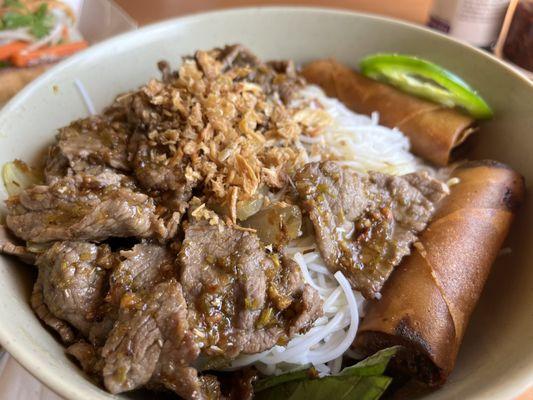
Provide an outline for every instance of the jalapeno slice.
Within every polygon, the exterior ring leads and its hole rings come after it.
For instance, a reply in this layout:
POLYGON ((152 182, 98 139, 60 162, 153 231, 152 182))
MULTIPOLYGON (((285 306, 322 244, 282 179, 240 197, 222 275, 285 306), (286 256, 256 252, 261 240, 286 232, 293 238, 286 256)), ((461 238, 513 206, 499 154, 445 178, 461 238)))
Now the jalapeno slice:
POLYGON ((364 58, 360 63, 361 73, 367 77, 387 83, 403 91, 435 102, 450 107, 458 107, 463 109, 469 114, 478 119, 486 119, 492 117, 492 110, 482 97, 469 85, 455 74, 436 64, 417 57, 391 53, 378 53, 364 58))

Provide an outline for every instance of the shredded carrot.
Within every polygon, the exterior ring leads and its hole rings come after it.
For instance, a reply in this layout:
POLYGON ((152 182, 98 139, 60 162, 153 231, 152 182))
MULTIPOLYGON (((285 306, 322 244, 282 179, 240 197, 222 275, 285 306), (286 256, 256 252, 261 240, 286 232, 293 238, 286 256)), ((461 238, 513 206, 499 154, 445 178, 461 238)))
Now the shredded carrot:
POLYGON ((16 41, 0 46, 0 61, 4 61, 9 59, 10 57, 19 52, 28 46, 28 43, 27 43, 20 41, 16 41))
POLYGON ((63 58, 81 50, 85 49, 88 45, 86 41, 78 41, 76 42, 66 43, 42 48, 29 52, 20 51, 11 57, 11 62, 18 67, 24 67, 37 64, 42 61, 54 61, 63 58))
POLYGON ((69 38, 69 29, 65 24, 62 29, 61 36, 64 41, 67 41, 69 38))

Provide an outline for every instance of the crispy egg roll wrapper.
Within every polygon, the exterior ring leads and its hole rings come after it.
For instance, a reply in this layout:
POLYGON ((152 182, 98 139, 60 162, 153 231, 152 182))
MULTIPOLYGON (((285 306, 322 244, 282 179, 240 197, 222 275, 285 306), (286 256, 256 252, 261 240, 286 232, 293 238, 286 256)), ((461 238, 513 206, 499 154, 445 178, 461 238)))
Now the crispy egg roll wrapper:
POLYGON ((509 230, 514 214, 524 195, 524 184, 521 176, 503 164, 490 161, 479 161, 464 164, 455 170, 453 175, 459 179, 459 183, 451 187, 451 194, 444 199, 432 221, 424 232, 408 257, 398 266, 384 286, 381 299, 370 303, 354 345, 360 351, 369 354, 383 348, 398 344, 405 346, 405 350, 397 358, 393 366, 433 386, 442 385, 452 370, 471 314, 478 300, 492 265, 509 230))
POLYGON ((396 127, 409 137, 412 151, 423 158, 441 166, 447 165, 453 149, 459 146, 474 130, 474 119, 457 110, 440 105, 402 92, 390 86, 365 77, 346 66, 332 59, 313 61, 302 69, 302 74, 309 83, 319 85, 328 96, 337 98, 355 112, 369 115, 375 111, 379 112, 381 124, 391 127, 396 127))

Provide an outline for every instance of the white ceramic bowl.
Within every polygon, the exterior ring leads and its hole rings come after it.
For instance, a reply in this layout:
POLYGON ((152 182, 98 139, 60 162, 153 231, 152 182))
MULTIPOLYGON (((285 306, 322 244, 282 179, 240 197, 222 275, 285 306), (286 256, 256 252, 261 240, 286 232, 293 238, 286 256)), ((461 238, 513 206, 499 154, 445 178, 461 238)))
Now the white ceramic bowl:
MULTIPOLYGON (((393 51, 419 55, 441 64, 458 73, 480 91, 496 111, 494 119, 483 125, 473 156, 493 158, 508 163, 526 176, 526 182, 533 182, 533 85, 499 61, 483 52, 423 28, 385 18, 340 11, 298 8, 254 8, 200 14, 165 22, 123 35, 93 47, 57 66, 23 90, 0 113, 0 163, 15 159, 34 160, 52 140, 57 128, 88 113, 74 82, 78 78, 85 86, 99 111, 118 94, 136 87, 157 75, 156 62, 162 59, 170 60, 173 67, 178 65, 182 56, 195 51, 237 42, 243 43, 265 59, 292 59, 302 62, 322 57, 334 57, 353 66, 364 55, 380 51, 393 51)), ((533 383, 533 198, 529 198, 515 225, 510 243, 513 252, 499 258, 471 322, 454 372, 446 386, 427 397, 431 399, 513 399, 533 383)), ((67 399, 100 400, 115 398, 87 380, 79 368, 64 355, 64 348, 41 324, 30 309, 29 299, 33 276, 32 269, 2 256, 0 260, 0 343, 25 367, 45 384, 67 399)), ((2 188, 1 199, 7 197, 2 188)))

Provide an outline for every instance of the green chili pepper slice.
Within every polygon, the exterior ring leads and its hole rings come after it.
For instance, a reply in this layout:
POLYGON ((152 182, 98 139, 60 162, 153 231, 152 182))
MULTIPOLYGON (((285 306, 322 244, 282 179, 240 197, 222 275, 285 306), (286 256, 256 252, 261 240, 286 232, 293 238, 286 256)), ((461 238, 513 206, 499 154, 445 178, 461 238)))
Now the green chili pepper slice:
POLYGON ((492 117, 492 110, 482 97, 469 85, 455 74, 436 64, 417 57, 392 53, 378 53, 364 58, 360 63, 361 74, 373 79, 385 82, 403 91, 438 103, 450 107, 460 107, 477 119, 486 119, 492 117))

